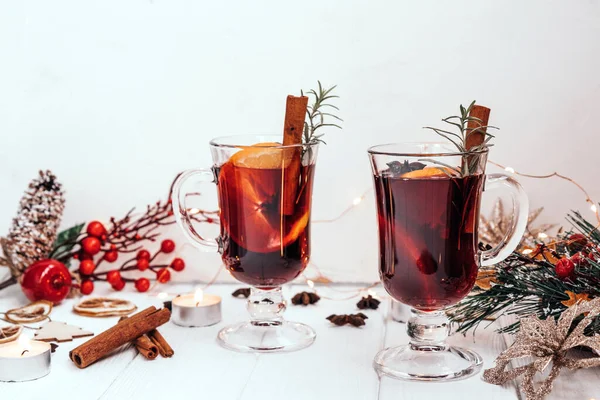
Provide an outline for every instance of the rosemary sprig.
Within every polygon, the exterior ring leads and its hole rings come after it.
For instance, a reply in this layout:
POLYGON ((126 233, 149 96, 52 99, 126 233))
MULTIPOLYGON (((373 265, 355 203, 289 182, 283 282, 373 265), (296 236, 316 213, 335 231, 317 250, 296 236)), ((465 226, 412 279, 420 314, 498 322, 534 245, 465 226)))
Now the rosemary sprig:
MULTIPOLYGON (((341 126, 335 123, 326 123, 325 121, 328 117, 341 122, 344 121, 328 109, 339 110, 338 107, 329 102, 333 99, 339 98, 339 96, 332 94, 333 90, 338 86, 335 85, 329 88, 324 88, 319 80, 318 83, 318 90, 311 89, 306 94, 314 98, 314 102, 307 107, 307 120, 304 125, 303 140, 304 144, 311 145, 318 143, 327 144, 322 138, 324 135, 323 133, 317 134, 317 130, 324 127, 333 127, 341 129, 341 126)), ((301 95, 305 95, 302 90, 301 95)))
POLYGON ((423 129, 429 129, 451 142, 457 148, 460 153, 466 153, 462 158, 466 161, 462 163, 461 175, 466 176, 475 172, 479 162, 479 158, 476 153, 494 145, 489 143, 495 136, 487 132, 487 129, 500 129, 491 125, 482 126, 482 120, 478 118, 470 116, 471 110, 477 101, 473 101, 466 109, 461 103, 459 116, 452 116, 442 119, 442 122, 446 123, 455 127, 458 132, 453 132, 449 130, 427 126, 423 129), (468 135, 478 131, 485 132, 485 138, 483 144, 468 149, 466 143, 468 135), (469 122, 477 122, 478 127, 472 128, 468 128, 469 122))

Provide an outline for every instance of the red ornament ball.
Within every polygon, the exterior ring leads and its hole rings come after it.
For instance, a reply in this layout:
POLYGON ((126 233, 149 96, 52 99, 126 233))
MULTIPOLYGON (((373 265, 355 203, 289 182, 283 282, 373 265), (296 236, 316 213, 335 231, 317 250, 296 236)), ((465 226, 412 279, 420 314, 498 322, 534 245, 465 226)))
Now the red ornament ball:
POLYGON ((175 248, 175 244, 173 240, 168 239, 161 241, 161 251, 164 253, 168 253, 166 254, 173 252, 175 248))
POLYGON ((137 262, 137 268, 141 271, 147 270, 149 267, 149 260, 144 258, 142 259, 138 259, 137 262))
POLYGON ((166 283, 170 281, 171 277, 170 271, 166 268, 161 268, 157 273, 157 280, 161 283, 166 283))
POLYGON ((72 280, 71 276, 65 265, 56 260, 46 259, 34 263, 27 268, 22 277, 21 286, 24 293, 30 301, 46 300, 58 304, 69 294, 72 280))
POLYGON ((85 280, 81 283, 80 288, 80 290, 81 294, 86 295, 92 294, 94 287, 93 281, 89 280, 85 280))
POLYGON ((136 289, 140 292, 145 292, 149 289, 150 285, 150 281, 146 278, 140 278, 135 281, 135 285, 136 289))
POLYGON ((558 277, 563 280, 569 278, 573 273, 574 272, 575 266, 574 262, 567 258, 561 258, 557 263, 555 266, 555 270, 558 277))
POLYGON ((121 291, 125 286, 125 281, 121 279, 119 279, 119 280, 113 283, 111 283, 112 288, 117 291, 121 291))
POLYGON ((149 260, 150 258, 150 253, 146 250, 143 249, 139 251, 138 252, 136 256, 137 261, 138 260, 143 259, 149 260))
POLYGON ((116 261, 118 257, 118 252, 113 250, 109 250, 111 251, 106 252, 103 257, 104 260, 110 263, 112 263, 116 261))
POLYGON ((81 260, 79 267, 79 272, 83 275, 89 275, 93 274, 94 271, 96 266, 92 260, 87 259, 82 261, 81 260))
POLYGON ((169 267, 178 272, 182 271, 185 267, 185 263, 183 259, 179 258, 174 258, 169 267))
POLYGON ((112 270, 107 273, 107 281, 112 285, 122 280, 121 277, 120 271, 116 270, 112 270))
POLYGON ((89 255, 93 255, 97 254, 100 250, 101 246, 101 241, 97 238, 92 236, 88 236, 82 240, 81 245, 84 252, 89 255))
POLYGON ((570 259, 574 264, 579 265, 583 265, 587 264, 587 257, 581 253, 579 252, 570 257, 570 259))
POLYGON ((88 225, 86 230, 87 234, 94 237, 99 238, 106 234, 106 230, 104 226, 101 222, 97 221, 91 221, 88 225))

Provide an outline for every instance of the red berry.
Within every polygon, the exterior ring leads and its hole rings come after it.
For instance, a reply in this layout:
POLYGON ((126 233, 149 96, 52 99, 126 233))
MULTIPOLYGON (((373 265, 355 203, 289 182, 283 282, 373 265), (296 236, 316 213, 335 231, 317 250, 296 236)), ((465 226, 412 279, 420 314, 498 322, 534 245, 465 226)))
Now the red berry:
POLYGON ((139 252, 138 250, 137 257, 136 255, 137 260, 144 259, 149 260, 150 258, 150 253, 146 250, 140 250, 139 252))
POLYGON ((111 250, 116 250, 117 248, 118 247, 114 244, 111 244, 110 247, 111 250))
POLYGON ((169 267, 178 272, 182 271, 185 267, 185 263, 183 259, 179 258, 174 258, 169 267))
POLYGON ((88 225, 86 230, 87 234, 94 237, 99 238, 106 234, 106 230, 104 226, 101 222, 97 221, 91 221, 88 225))
POLYGON ((570 257, 570 259, 574 264, 579 265, 583 265, 587 264, 587 258, 581 253, 577 253, 570 257))
POLYGON ((79 258, 79 253, 78 255, 77 253, 73 255, 73 259, 78 260, 79 258))
POLYGON ((571 235, 568 237, 568 245, 569 249, 572 253, 580 251, 588 244, 588 240, 586 236, 580 233, 576 233, 571 235))
POLYGON ((81 283, 80 290, 81 294, 86 295, 88 295, 92 293, 94 288, 94 285, 92 281, 90 280, 85 280, 81 283))
POLYGON ((116 270, 112 270, 108 272, 107 276, 107 280, 112 286, 115 282, 116 283, 121 280, 121 276, 120 271, 116 270))
POLYGON ((170 271, 166 268, 161 268, 157 273, 157 280, 161 283, 167 283, 171 278, 170 271))
POLYGON ((141 271, 148 269, 149 265, 149 260, 147 259, 138 259, 137 262, 137 268, 141 271))
POLYGON ((117 260, 118 256, 118 252, 113 250, 106 252, 103 257, 103 259, 110 263, 111 263, 117 260))
POLYGON ((95 266, 94 262, 91 260, 85 260, 81 261, 79 266, 79 270, 82 275, 90 275, 94 272, 95 266))
POLYGON ((150 281, 146 278, 140 278, 135 281, 135 285, 136 289, 140 292, 145 292, 149 289, 150 285, 150 281))
POLYGON ((125 281, 121 279, 120 279, 114 283, 111 284, 112 288, 117 291, 121 291, 125 286, 125 281))
POLYGON ((95 237, 89 236, 82 240, 81 244, 83 251, 89 255, 93 255, 97 254, 100 250, 101 246, 101 243, 99 239, 95 237))
POLYGON ((161 244, 161 251, 164 253, 168 253, 166 254, 173 252, 175 248, 175 244, 173 240, 167 239, 165 240, 163 240, 161 244))
POLYGON ((566 258, 561 258, 557 263, 555 266, 555 270, 557 275, 560 279, 566 279, 570 277, 573 273, 575 268, 575 264, 570 259, 566 258))

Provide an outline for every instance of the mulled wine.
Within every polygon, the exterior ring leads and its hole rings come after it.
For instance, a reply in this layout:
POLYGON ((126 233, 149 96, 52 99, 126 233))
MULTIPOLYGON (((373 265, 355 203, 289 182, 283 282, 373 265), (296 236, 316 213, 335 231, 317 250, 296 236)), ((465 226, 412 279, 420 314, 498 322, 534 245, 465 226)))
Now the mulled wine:
POLYGON ((294 188, 294 193, 287 193, 284 178, 290 168, 283 149, 267 149, 256 146, 236 153, 218 169, 218 192, 221 212, 220 216, 221 222, 222 260, 229 271, 237 280, 262 289, 279 286, 296 278, 307 266, 310 255, 310 214, 314 165, 301 165, 298 183, 294 188), (282 209, 285 195, 292 196, 293 206, 286 212, 282 209))
POLYGON ((445 173, 442 168, 429 167, 423 169, 401 174, 390 169, 374 176, 375 183, 380 244, 380 277, 386 289, 394 299, 423 311, 435 311, 456 303, 465 297, 475 284, 478 268, 478 240, 477 236, 480 199, 484 178, 483 174, 455 177, 445 173))

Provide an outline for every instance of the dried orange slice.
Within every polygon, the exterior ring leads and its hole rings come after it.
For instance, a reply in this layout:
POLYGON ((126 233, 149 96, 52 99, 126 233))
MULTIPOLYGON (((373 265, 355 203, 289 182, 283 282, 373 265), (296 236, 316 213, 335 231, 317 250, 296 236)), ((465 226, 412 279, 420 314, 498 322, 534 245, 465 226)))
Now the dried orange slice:
POLYGON ((449 175, 451 176, 455 174, 455 171, 447 167, 439 167, 426 167, 420 170, 416 170, 402 174, 401 177, 404 178, 408 178, 413 179, 422 178, 445 177, 449 175))
POLYGON ((230 160, 234 166, 261 169, 273 169, 284 168, 288 166, 294 153, 275 146, 281 146, 280 143, 273 142, 257 143, 250 147, 245 148, 231 156, 230 160))

